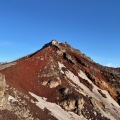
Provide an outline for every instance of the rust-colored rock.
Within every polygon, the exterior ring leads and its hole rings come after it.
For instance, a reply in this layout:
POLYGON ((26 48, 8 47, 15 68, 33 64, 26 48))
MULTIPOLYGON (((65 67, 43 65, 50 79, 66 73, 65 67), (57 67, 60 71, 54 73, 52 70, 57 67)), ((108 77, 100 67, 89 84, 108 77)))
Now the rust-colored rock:
POLYGON ((32 54, 26 56, 15 61, 10 63, 0 64, 0 111, 0 119, 7 120, 10 115, 10 119, 17 120, 49 120, 63 119, 68 120, 72 118, 76 120, 82 119, 105 120, 119 120, 120 118, 120 84, 119 79, 120 81, 120 68, 110 68, 102 66, 96 63, 89 57, 77 50, 72 47, 66 43, 60 43, 55 40, 47 44, 41 49, 32 54), (31 96, 34 94, 36 96, 31 96))

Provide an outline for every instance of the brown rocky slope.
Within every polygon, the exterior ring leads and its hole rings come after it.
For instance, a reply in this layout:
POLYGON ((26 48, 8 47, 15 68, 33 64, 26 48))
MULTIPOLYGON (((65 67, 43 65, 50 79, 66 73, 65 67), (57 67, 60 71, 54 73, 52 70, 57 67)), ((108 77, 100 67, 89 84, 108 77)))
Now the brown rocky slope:
POLYGON ((10 63, 2 64, 0 66, 0 119, 3 120, 49 120, 47 119, 54 120, 87 120, 85 119, 92 120, 119 120, 120 118, 120 68, 111 68, 102 66, 94 62, 88 57, 80 52, 80 51, 73 48, 66 43, 60 43, 54 40, 47 44, 41 49, 34 53, 17 60, 10 63))

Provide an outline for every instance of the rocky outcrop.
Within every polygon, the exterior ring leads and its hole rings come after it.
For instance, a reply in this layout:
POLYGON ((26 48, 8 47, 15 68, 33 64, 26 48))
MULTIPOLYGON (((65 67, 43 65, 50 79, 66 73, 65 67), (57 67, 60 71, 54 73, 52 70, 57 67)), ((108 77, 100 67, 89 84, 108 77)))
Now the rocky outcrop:
POLYGON ((52 40, 52 45, 57 45, 58 42, 56 40, 52 40))
POLYGON ((65 110, 70 111, 75 111, 80 115, 82 110, 84 106, 85 101, 84 100, 83 98, 79 98, 77 99, 70 99, 62 101, 60 104, 65 110))
POLYGON ((70 99, 66 100, 60 103, 60 104, 64 109, 68 111, 72 111, 76 109, 76 104, 75 106, 76 100, 74 99, 70 99))
POLYGON ((63 58, 66 60, 70 63, 75 64, 76 63, 75 60, 70 56, 72 55, 68 55, 70 54, 64 52, 63 54, 63 58))
POLYGON ((60 79, 58 80, 47 80, 46 82, 46 80, 41 83, 41 84, 45 86, 49 86, 51 88, 55 88, 61 84, 61 80, 60 79))
POLYGON ((68 88, 62 88, 59 90, 62 95, 66 95, 71 93, 70 89, 68 88))
POLYGON ((80 99, 80 97, 77 101, 77 112, 80 116, 81 112, 82 108, 83 110, 84 104, 85 102, 83 98, 80 99))
POLYGON ((6 85, 5 76, 1 74, 0 75, 0 109, 5 109, 7 105, 8 99, 8 94, 6 92, 5 94, 6 90, 6 85))
POLYGON ((54 88, 61 84, 61 83, 60 79, 59 81, 50 81, 48 84, 48 85, 50 88, 54 88))
POLYGON ((62 54, 66 52, 65 48, 59 44, 60 43, 55 40, 52 40, 52 45, 57 47, 58 49, 57 50, 62 54))

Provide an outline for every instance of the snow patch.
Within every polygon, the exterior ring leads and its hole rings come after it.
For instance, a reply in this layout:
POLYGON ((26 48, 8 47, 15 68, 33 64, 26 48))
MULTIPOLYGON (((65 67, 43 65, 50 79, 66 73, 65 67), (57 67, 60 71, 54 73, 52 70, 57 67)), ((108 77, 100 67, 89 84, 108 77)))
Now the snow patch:
MULTIPOLYGON (((91 92, 89 88, 87 88, 84 84, 80 83, 80 81, 78 77, 74 75, 71 71, 68 70, 66 74, 66 75, 73 83, 77 85, 85 91, 82 91, 86 94, 88 94, 88 95, 97 99, 97 97, 91 92)), ((63 66, 64 68, 65 66, 59 62, 58 63, 59 67, 62 72, 64 72, 61 70, 63 66)))
POLYGON ((17 101, 18 103, 18 100, 13 97, 10 95, 9 94, 8 101, 16 102, 17 101))
POLYGON ((51 116, 52 115, 58 119, 59 120, 85 120, 87 119, 82 116, 77 116, 79 115, 72 113, 74 112, 68 112, 63 109, 58 105, 57 104, 48 102, 44 99, 41 98, 43 97, 38 96, 33 93, 29 92, 32 96, 38 100, 38 102, 35 102, 38 107, 44 110, 46 108, 51 112, 51 116))
MULTIPOLYGON (((80 83, 80 81, 78 77, 74 75, 71 71, 67 70, 67 72, 65 73, 68 78, 75 84, 79 86, 81 88, 82 88, 84 93, 93 98, 101 102, 105 105, 106 111, 107 109, 108 114, 102 110, 101 111, 102 115, 103 113, 104 115, 105 116, 112 119, 113 120, 118 116, 120 115, 120 110, 119 112, 120 107, 116 101, 112 98, 108 92, 109 91, 103 90, 102 90, 92 83, 92 81, 88 78, 84 72, 80 70, 79 74, 78 72, 79 77, 80 77, 86 80, 91 84, 93 85, 93 88, 92 93, 89 88, 87 88, 84 84, 80 83), (105 95, 106 93, 107 98, 104 98, 98 91, 99 88, 105 95), (114 106, 112 105, 113 103, 114 105, 114 106)), ((59 68, 61 72, 62 73, 63 73, 62 68, 63 67, 67 68, 62 64, 63 63, 58 62, 59 68)), ((117 119, 119 119, 118 117, 117 119)))
POLYGON ((100 98, 98 100, 102 102, 108 104, 106 105, 111 106, 111 103, 113 103, 115 107, 119 109, 120 107, 116 101, 112 98, 108 92, 109 91, 103 90, 102 90, 96 86, 96 85, 92 83, 92 81, 88 78, 84 72, 80 70, 80 73, 77 74, 82 78, 86 80, 95 87, 93 87, 93 93, 98 97, 96 98, 100 98), (98 88, 99 89, 108 97, 106 98, 102 97, 102 95, 98 92, 98 88))

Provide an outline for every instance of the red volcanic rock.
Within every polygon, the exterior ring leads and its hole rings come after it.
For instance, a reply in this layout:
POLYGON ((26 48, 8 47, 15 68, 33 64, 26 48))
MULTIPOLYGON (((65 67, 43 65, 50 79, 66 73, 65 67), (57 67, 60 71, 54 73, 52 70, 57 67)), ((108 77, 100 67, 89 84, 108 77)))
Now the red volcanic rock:
POLYGON ((120 120, 120 108, 119 104, 120 98, 120 68, 110 68, 102 66, 96 63, 84 54, 83 55, 80 51, 73 48, 66 43, 60 43, 53 39, 53 41, 43 46, 43 48, 31 54, 10 63, 0 64, 0 75, 6 77, 0 77, 0 96, 1 94, 0 101, 0 118, 5 120, 9 120, 9 116, 11 116, 10 119, 17 120, 57 120, 55 119, 62 120, 84 120, 88 119, 99 120, 120 120))

